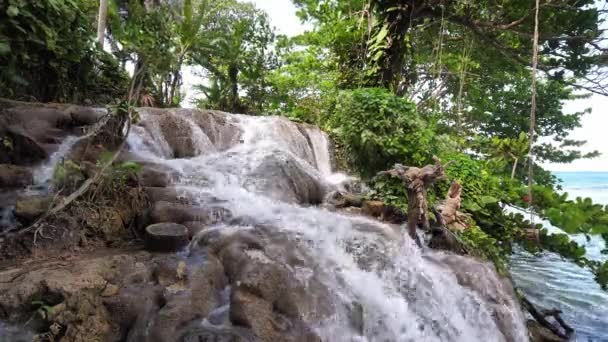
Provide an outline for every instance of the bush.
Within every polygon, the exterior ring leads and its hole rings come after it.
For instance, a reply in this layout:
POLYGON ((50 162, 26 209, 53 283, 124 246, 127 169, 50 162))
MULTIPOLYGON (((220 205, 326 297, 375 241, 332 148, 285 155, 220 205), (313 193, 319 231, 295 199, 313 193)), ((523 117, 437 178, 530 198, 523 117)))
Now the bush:
POLYGON ((430 162, 436 148, 434 141, 435 134, 431 127, 418 115, 415 104, 408 100, 397 96, 383 89, 371 88, 340 92, 335 108, 329 119, 328 124, 346 150, 347 160, 353 170, 358 171, 363 176, 368 177, 374 175, 379 171, 389 169, 396 163, 407 165, 424 165, 430 162))
POLYGON ((107 103, 114 97, 122 96, 127 90, 128 77, 111 55, 98 48, 95 39, 95 16, 98 6, 98 1, 90 0, 48 0, 42 1, 13 0, 0 2, 0 89, 0 96, 26 100, 34 99, 44 102, 52 101, 63 102, 83 102, 87 99, 99 103, 107 103))

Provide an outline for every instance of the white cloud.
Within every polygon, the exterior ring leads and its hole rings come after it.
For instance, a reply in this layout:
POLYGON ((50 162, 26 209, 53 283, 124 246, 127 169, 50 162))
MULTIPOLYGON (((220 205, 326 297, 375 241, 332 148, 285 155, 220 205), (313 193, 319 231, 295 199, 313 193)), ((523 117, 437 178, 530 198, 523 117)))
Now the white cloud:
POLYGON ((608 116, 605 114, 608 109, 608 97, 598 95, 594 95, 588 99, 571 101, 565 105, 566 112, 572 112, 581 111, 587 108, 591 108, 593 112, 584 115, 581 121, 582 127, 574 130, 571 134, 569 138, 579 140, 586 140, 588 143, 581 148, 585 151, 590 151, 597 150, 603 154, 598 158, 582 160, 578 160, 569 164, 546 164, 545 167, 552 171, 608 171, 608 116))

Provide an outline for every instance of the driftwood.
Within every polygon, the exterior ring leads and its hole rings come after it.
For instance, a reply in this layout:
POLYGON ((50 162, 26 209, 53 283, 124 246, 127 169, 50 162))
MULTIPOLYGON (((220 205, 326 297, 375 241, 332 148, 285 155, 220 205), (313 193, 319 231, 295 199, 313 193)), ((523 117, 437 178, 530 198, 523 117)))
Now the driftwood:
POLYGON ((554 334, 562 339, 569 340, 572 336, 575 330, 567 324, 561 317, 560 315, 562 312, 557 309, 549 310, 545 310, 539 311, 526 297, 522 296, 521 301, 522 305, 541 326, 546 328, 554 334), (559 327, 547 320, 547 317, 553 317, 560 327, 559 327))
POLYGON ((435 165, 428 165, 421 168, 404 166, 400 164, 395 164, 394 168, 390 170, 380 172, 379 174, 387 174, 401 179, 406 187, 408 198, 408 221, 407 226, 409 235, 420 245, 421 244, 416 233, 416 229, 419 224, 425 230, 430 230, 428 211, 427 194, 427 189, 437 181, 444 178, 444 167, 438 158, 434 157, 435 165))
POLYGON ((451 230, 461 231, 467 228, 467 215, 459 211, 461 203, 462 186, 456 181, 451 184, 445 200, 439 208, 445 225, 447 227, 451 230))

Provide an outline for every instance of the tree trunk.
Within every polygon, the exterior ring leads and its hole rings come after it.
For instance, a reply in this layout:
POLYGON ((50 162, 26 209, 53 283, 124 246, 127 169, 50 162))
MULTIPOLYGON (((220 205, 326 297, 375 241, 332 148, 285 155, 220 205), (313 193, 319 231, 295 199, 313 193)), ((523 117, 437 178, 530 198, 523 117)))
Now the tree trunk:
POLYGON ((511 174, 511 180, 514 179, 515 174, 518 163, 518 158, 515 158, 514 161, 511 174))
POLYGON ((97 40, 101 47, 104 45, 105 33, 107 23, 108 1, 109 0, 100 0, 99 10, 98 15, 97 36, 97 40))
POLYGON ((386 16, 384 23, 388 26, 389 32, 386 38, 390 37, 390 44, 385 51, 383 56, 379 62, 379 69, 378 76, 380 79, 380 84, 384 87, 391 90, 397 94, 401 93, 400 84, 402 78, 406 51, 406 45, 405 38, 409 28, 409 11, 391 11, 386 16))
POLYGON ((238 68, 234 65, 230 65, 228 68, 228 73, 231 90, 230 91, 230 104, 232 112, 238 112, 240 109, 238 90, 238 68))
POLYGON ((175 93, 178 87, 179 87, 179 83, 181 79, 181 72, 180 74, 182 63, 183 65, 184 56, 185 55, 181 54, 178 60, 178 64, 173 72, 171 86, 170 86, 168 102, 168 106, 172 107, 173 105, 173 100, 175 96, 175 93))

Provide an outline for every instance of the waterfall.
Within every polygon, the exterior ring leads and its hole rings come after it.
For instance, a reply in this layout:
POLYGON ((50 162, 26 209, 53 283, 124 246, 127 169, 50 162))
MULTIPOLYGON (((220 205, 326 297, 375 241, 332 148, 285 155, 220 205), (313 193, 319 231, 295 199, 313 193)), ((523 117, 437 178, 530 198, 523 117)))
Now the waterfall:
POLYGON ((53 177, 55 169, 58 163, 60 163, 71 150, 72 148, 77 142, 86 137, 68 136, 61 143, 56 151, 50 155, 47 161, 35 169, 33 175, 35 188, 47 188, 53 177))
POLYGON ((307 127, 306 131, 310 139, 315 158, 316 165, 319 171, 324 175, 328 176, 332 174, 331 161, 330 155, 329 140, 326 134, 316 127, 314 128, 307 127))
MULTIPOLYGON (((527 332, 520 309, 510 290, 489 265, 472 259, 416 247, 408 235, 392 226, 362 217, 349 216, 321 208, 301 205, 332 186, 325 180, 332 177, 328 139, 323 132, 315 128, 300 126, 281 117, 253 117, 223 113, 226 122, 234 125, 234 143, 226 148, 208 149, 188 158, 170 158, 168 140, 159 126, 144 118, 146 122, 132 130, 129 140, 130 149, 144 159, 152 159, 175 170, 181 176, 174 186, 196 202, 204 203, 211 193, 239 223, 231 225, 230 230, 251 229, 263 226, 287 237, 296 244, 297 250, 309 257, 310 262, 295 271, 302 282, 315 272, 331 292, 335 314, 325 321, 312 323, 316 332, 327 341, 527 341, 527 332), (348 308, 354 303, 361 307, 362 327, 354 329, 348 308)), ((204 134, 207 138, 196 137, 200 141, 214 141, 208 127, 199 127, 200 121, 186 120, 195 135, 204 134)), ((225 224, 214 228, 226 229, 225 224)))

